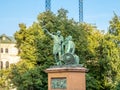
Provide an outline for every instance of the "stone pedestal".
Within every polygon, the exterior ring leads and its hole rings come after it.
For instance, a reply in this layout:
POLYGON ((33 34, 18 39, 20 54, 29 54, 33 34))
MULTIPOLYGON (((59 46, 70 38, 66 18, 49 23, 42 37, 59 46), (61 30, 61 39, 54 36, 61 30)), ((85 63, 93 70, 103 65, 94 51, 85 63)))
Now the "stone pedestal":
POLYGON ((46 69, 45 72, 48 73, 48 90, 86 90, 86 81, 85 76, 86 68, 80 67, 74 67, 68 66, 70 67, 54 67, 46 69))

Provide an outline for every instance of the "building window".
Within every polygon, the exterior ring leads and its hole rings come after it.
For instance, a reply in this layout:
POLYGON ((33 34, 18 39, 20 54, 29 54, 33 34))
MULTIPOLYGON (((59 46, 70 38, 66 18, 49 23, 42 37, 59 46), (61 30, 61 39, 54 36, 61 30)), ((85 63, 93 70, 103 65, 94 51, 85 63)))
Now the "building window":
POLYGON ((2 39, 3 40, 7 39, 3 36, 2 39))
POLYGON ((3 69, 3 63, 4 62, 0 61, 0 69, 3 69))
POLYGON ((8 53, 8 48, 6 48, 5 51, 5 53, 8 53))
POLYGON ((9 68, 9 63, 10 62, 6 61, 6 69, 9 68))
POLYGON ((0 52, 3 53, 3 48, 1 48, 0 52))

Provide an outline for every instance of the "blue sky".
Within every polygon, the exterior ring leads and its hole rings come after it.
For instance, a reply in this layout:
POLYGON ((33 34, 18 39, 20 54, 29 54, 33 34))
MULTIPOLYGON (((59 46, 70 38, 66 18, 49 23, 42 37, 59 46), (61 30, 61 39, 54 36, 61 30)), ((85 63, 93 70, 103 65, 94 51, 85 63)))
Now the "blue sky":
MULTIPOLYGON (((24 23, 28 26, 30 26, 36 19, 39 13, 41 13, 45 11, 45 0, 1 0, 0 5, 0 35, 4 33, 4 34, 12 36, 17 30, 19 30, 18 24, 20 23, 24 23)), ((84 18, 84 22, 91 23, 91 24, 95 24, 98 28, 98 29, 107 31, 108 25, 109 27, 109 22, 112 18, 114 16, 113 14, 113 10, 119 17, 120 15, 120 0, 83 0, 84 4, 83 5, 84 9, 83 14, 84 18)), ((78 9, 79 11, 78 4, 78 0, 51 0, 51 7, 52 11, 56 14, 58 9, 63 8, 68 10, 69 11, 68 16, 70 18, 74 18, 74 20, 78 21, 79 19, 79 14, 78 9)))

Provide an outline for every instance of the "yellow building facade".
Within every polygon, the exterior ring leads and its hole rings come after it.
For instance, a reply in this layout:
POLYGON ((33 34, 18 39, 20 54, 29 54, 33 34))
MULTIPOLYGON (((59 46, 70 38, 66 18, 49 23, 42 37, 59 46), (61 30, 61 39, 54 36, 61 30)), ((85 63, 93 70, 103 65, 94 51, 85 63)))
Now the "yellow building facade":
POLYGON ((19 55, 18 57, 18 52, 19 52, 17 48, 16 47, 16 42, 14 38, 6 35, 4 34, 2 35, 0 35, 0 69, 3 69, 11 67, 10 66, 10 64, 14 64, 18 62, 20 59, 19 55))

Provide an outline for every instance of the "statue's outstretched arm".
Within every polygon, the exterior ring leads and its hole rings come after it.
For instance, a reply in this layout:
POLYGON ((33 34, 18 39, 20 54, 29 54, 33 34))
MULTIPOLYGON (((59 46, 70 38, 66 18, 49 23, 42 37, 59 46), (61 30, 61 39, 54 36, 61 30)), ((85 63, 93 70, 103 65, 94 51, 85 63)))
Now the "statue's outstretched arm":
POLYGON ((52 37, 53 37, 53 34, 48 31, 47 29, 43 28, 44 33, 45 32, 52 37))

